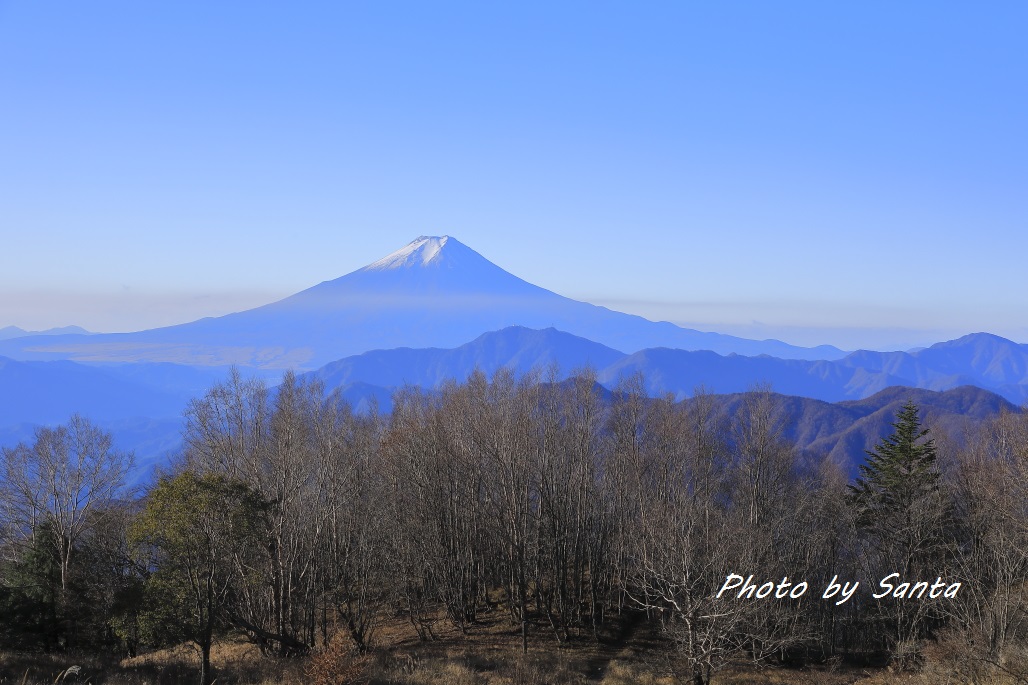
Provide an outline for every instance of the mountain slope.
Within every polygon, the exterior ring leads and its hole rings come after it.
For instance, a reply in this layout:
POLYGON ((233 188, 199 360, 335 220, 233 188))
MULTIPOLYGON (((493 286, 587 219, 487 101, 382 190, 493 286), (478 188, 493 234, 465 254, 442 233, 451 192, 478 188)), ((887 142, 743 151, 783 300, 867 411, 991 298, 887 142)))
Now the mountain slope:
POLYGON ((81 413, 97 421, 133 417, 166 418, 180 416, 191 394, 184 390, 146 384, 113 370, 106 370, 66 361, 42 362, 22 362, 0 357, 0 415, 4 426, 26 423, 41 424, 65 422, 72 413, 81 413))
MULTIPOLYGON (((861 400, 830 403, 808 398, 775 394, 784 437, 799 449, 813 454, 824 455, 844 466, 854 476, 858 464, 863 463, 865 451, 871 449, 886 436, 892 433, 897 412, 909 399, 918 405, 925 425, 936 439, 948 439, 953 446, 961 443, 966 428, 1002 412, 1019 412, 1017 407, 999 396, 976 387, 964 386, 940 392, 908 387, 891 387, 861 400)), ((746 393, 714 396, 729 417, 737 414, 746 398, 746 393)))
POLYGON ((602 368, 623 357, 622 353, 591 341, 552 329, 539 331, 520 327, 511 327, 498 331, 484 334, 472 341, 453 349, 408 349, 378 350, 333 362, 308 375, 321 380, 328 388, 345 387, 360 380, 381 387, 399 387, 408 384, 437 389, 447 380, 464 381, 473 370, 478 369, 490 375, 502 368, 508 368, 521 375, 534 370, 544 373, 552 365, 557 364, 564 378, 571 370, 586 366, 602 368))
POLYGON ((0 353, 19 359, 72 359, 82 361, 156 361, 213 365, 236 364, 271 369, 314 369, 336 359, 377 349, 455 347, 485 332, 516 325, 538 329, 554 327, 627 353, 654 346, 754 355, 769 354, 785 358, 840 358, 843 353, 833 347, 799 348, 777 341, 757 341, 686 329, 563 297, 512 275, 451 237, 421 237, 398 251, 348 275, 322 283, 277 302, 243 312, 137 333, 53 337, 31 336, 0 342, 0 353))

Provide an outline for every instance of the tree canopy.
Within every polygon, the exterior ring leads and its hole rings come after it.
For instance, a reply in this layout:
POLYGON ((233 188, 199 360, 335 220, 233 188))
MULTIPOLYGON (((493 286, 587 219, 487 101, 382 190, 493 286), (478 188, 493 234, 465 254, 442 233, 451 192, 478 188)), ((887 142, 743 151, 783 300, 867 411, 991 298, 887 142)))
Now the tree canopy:
POLYGON ((268 505, 243 483, 215 474, 200 475, 187 471, 173 478, 161 480, 149 496, 145 508, 131 528, 130 537, 139 556, 153 572, 147 578, 144 589, 146 610, 141 618, 142 632, 151 642, 191 640, 199 646, 202 658, 201 685, 210 683, 210 650, 215 632, 229 623, 228 609, 232 596, 246 580, 253 565, 248 561, 260 545, 268 505))

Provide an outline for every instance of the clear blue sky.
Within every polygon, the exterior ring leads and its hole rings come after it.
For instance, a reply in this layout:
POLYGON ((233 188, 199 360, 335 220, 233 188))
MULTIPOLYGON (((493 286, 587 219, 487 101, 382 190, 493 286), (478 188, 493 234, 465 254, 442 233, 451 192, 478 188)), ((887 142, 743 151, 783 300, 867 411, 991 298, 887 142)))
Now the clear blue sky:
POLYGON ((512 273, 562 294, 703 329, 847 347, 926 343, 984 329, 1028 343, 1028 57, 1028 3, 866 2, 470 3, 442 2, 0 2, 0 324, 34 329, 77 323, 93 330, 133 330, 251 307, 354 270, 423 234, 451 234, 512 273))

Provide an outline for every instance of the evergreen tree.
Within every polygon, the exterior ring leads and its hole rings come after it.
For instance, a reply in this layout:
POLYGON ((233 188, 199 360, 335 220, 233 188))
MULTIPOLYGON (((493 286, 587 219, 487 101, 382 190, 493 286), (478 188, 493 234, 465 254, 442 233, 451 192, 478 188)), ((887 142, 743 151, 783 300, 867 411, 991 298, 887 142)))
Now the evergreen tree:
POLYGON ((231 603, 238 590, 247 584, 257 582, 251 556, 260 548, 269 505, 244 483, 213 474, 199 475, 186 471, 173 478, 163 478, 150 493, 145 508, 131 526, 130 537, 140 559, 151 572, 144 582, 142 612, 138 619, 140 631, 149 643, 172 644, 190 639, 199 648, 201 660, 200 685, 209 685, 213 680, 210 663, 210 653, 215 634, 230 624, 231 603))
POLYGON ((60 604, 60 571, 58 558, 48 543, 48 538, 44 532, 27 539, 24 545, 3 550, 11 556, 0 564, 0 649, 53 651, 61 645, 65 638, 60 604))
POLYGON ((867 462, 859 467, 861 474, 850 487, 850 501, 857 509, 859 526, 867 528, 876 528, 886 535, 900 535, 915 522, 911 518, 924 501, 938 492, 940 475, 937 465, 937 453, 933 438, 926 439, 930 431, 922 426, 917 405, 908 400, 898 413, 896 422, 892 424, 895 432, 882 440, 873 451, 867 451, 867 462))
MULTIPOLYGON (((945 504, 941 490, 936 448, 927 428, 922 427, 917 406, 909 400, 897 414, 893 433, 881 441, 868 455, 867 463, 860 467, 861 476, 850 486, 849 503, 855 509, 856 521, 864 545, 858 556, 875 591, 879 590, 878 581, 892 573, 899 573, 902 580, 908 582, 936 578, 943 565, 945 504)), ((938 612, 929 601, 884 600, 868 608, 870 614, 879 616, 868 625, 885 627, 885 632, 873 627, 870 633, 883 640, 901 667, 915 666, 920 660, 921 641, 939 624, 938 612)))

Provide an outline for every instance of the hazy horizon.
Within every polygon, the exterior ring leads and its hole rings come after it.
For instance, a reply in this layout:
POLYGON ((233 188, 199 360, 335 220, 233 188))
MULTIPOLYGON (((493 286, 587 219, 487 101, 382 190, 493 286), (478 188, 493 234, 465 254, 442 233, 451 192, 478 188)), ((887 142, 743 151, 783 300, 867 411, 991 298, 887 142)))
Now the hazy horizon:
MULTIPOLYGON (((898 350, 926 346, 979 331, 939 328, 927 330, 893 327, 855 326, 838 317, 838 313, 824 311, 824 326, 808 326, 793 324, 774 325, 759 321, 739 322, 732 320, 732 312, 744 311, 766 314, 769 310, 786 310, 785 305, 764 302, 759 311, 749 304, 734 302, 693 302, 685 303, 580 297, 573 298, 619 311, 639 315, 654 321, 669 321, 681 326, 759 340, 771 338, 792 344, 811 347, 826 344, 849 350, 862 349, 898 350), (720 318, 712 321, 703 317, 715 311, 720 318), (676 313, 682 314, 687 318, 675 318, 676 313)), ((106 299, 117 302, 117 316, 109 320, 115 324, 123 322, 120 328, 104 328, 103 319, 93 319, 98 325, 83 325, 80 321, 47 324, 62 307, 78 304, 80 313, 105 300, 105 295, 93 293, 38 293, 6 303, 0 295, 0 307, 23 308, 27 319, 41 322, 36 325, 3 324, 0 328, 11 325, 30 331, 40 331, 77 324, 93 333, 130 332, 190 322, 205 317, 216 317, 257 307, 277 301, 296 293, 267 291, 215 293, 138 293, 126 288, 119 292, 106 295, 106 299)), ((888 312, 898 320, 910 312, 897 307, 888 312)), ((1016 332, 1006 335, 998 330, 986 331, 1019 341, 1016 332)), ((864 312, 881 316, 882 311, 864 312)), ((791 314, 783 311, 786 319, 791 314)))
POLYGON ((313 3, 285 12, 278 6, 192 3, 150 7, 121 1, 79 7, 42 3, 0 3, 0 86, 14 106, 0 109, 0 177, 6 260, 0 274, 0 324, 35 330, 75 324, 96 331, 140 330, 248 309, 351 272, 424 234, 451 234, 508 272, 568 297, 701 330, 847 349, 920 346, 981 330, 1028 342, 1028 303, 1023 299, 1028 216, 1028 96, 1016 84, 1028 61, 1021 45, 1028 7, 1012 2, 976 8, 931 3, 741 7, 667 4, 631 8, 578 3, 488 7, 475 4, 360 6, 313 3))

